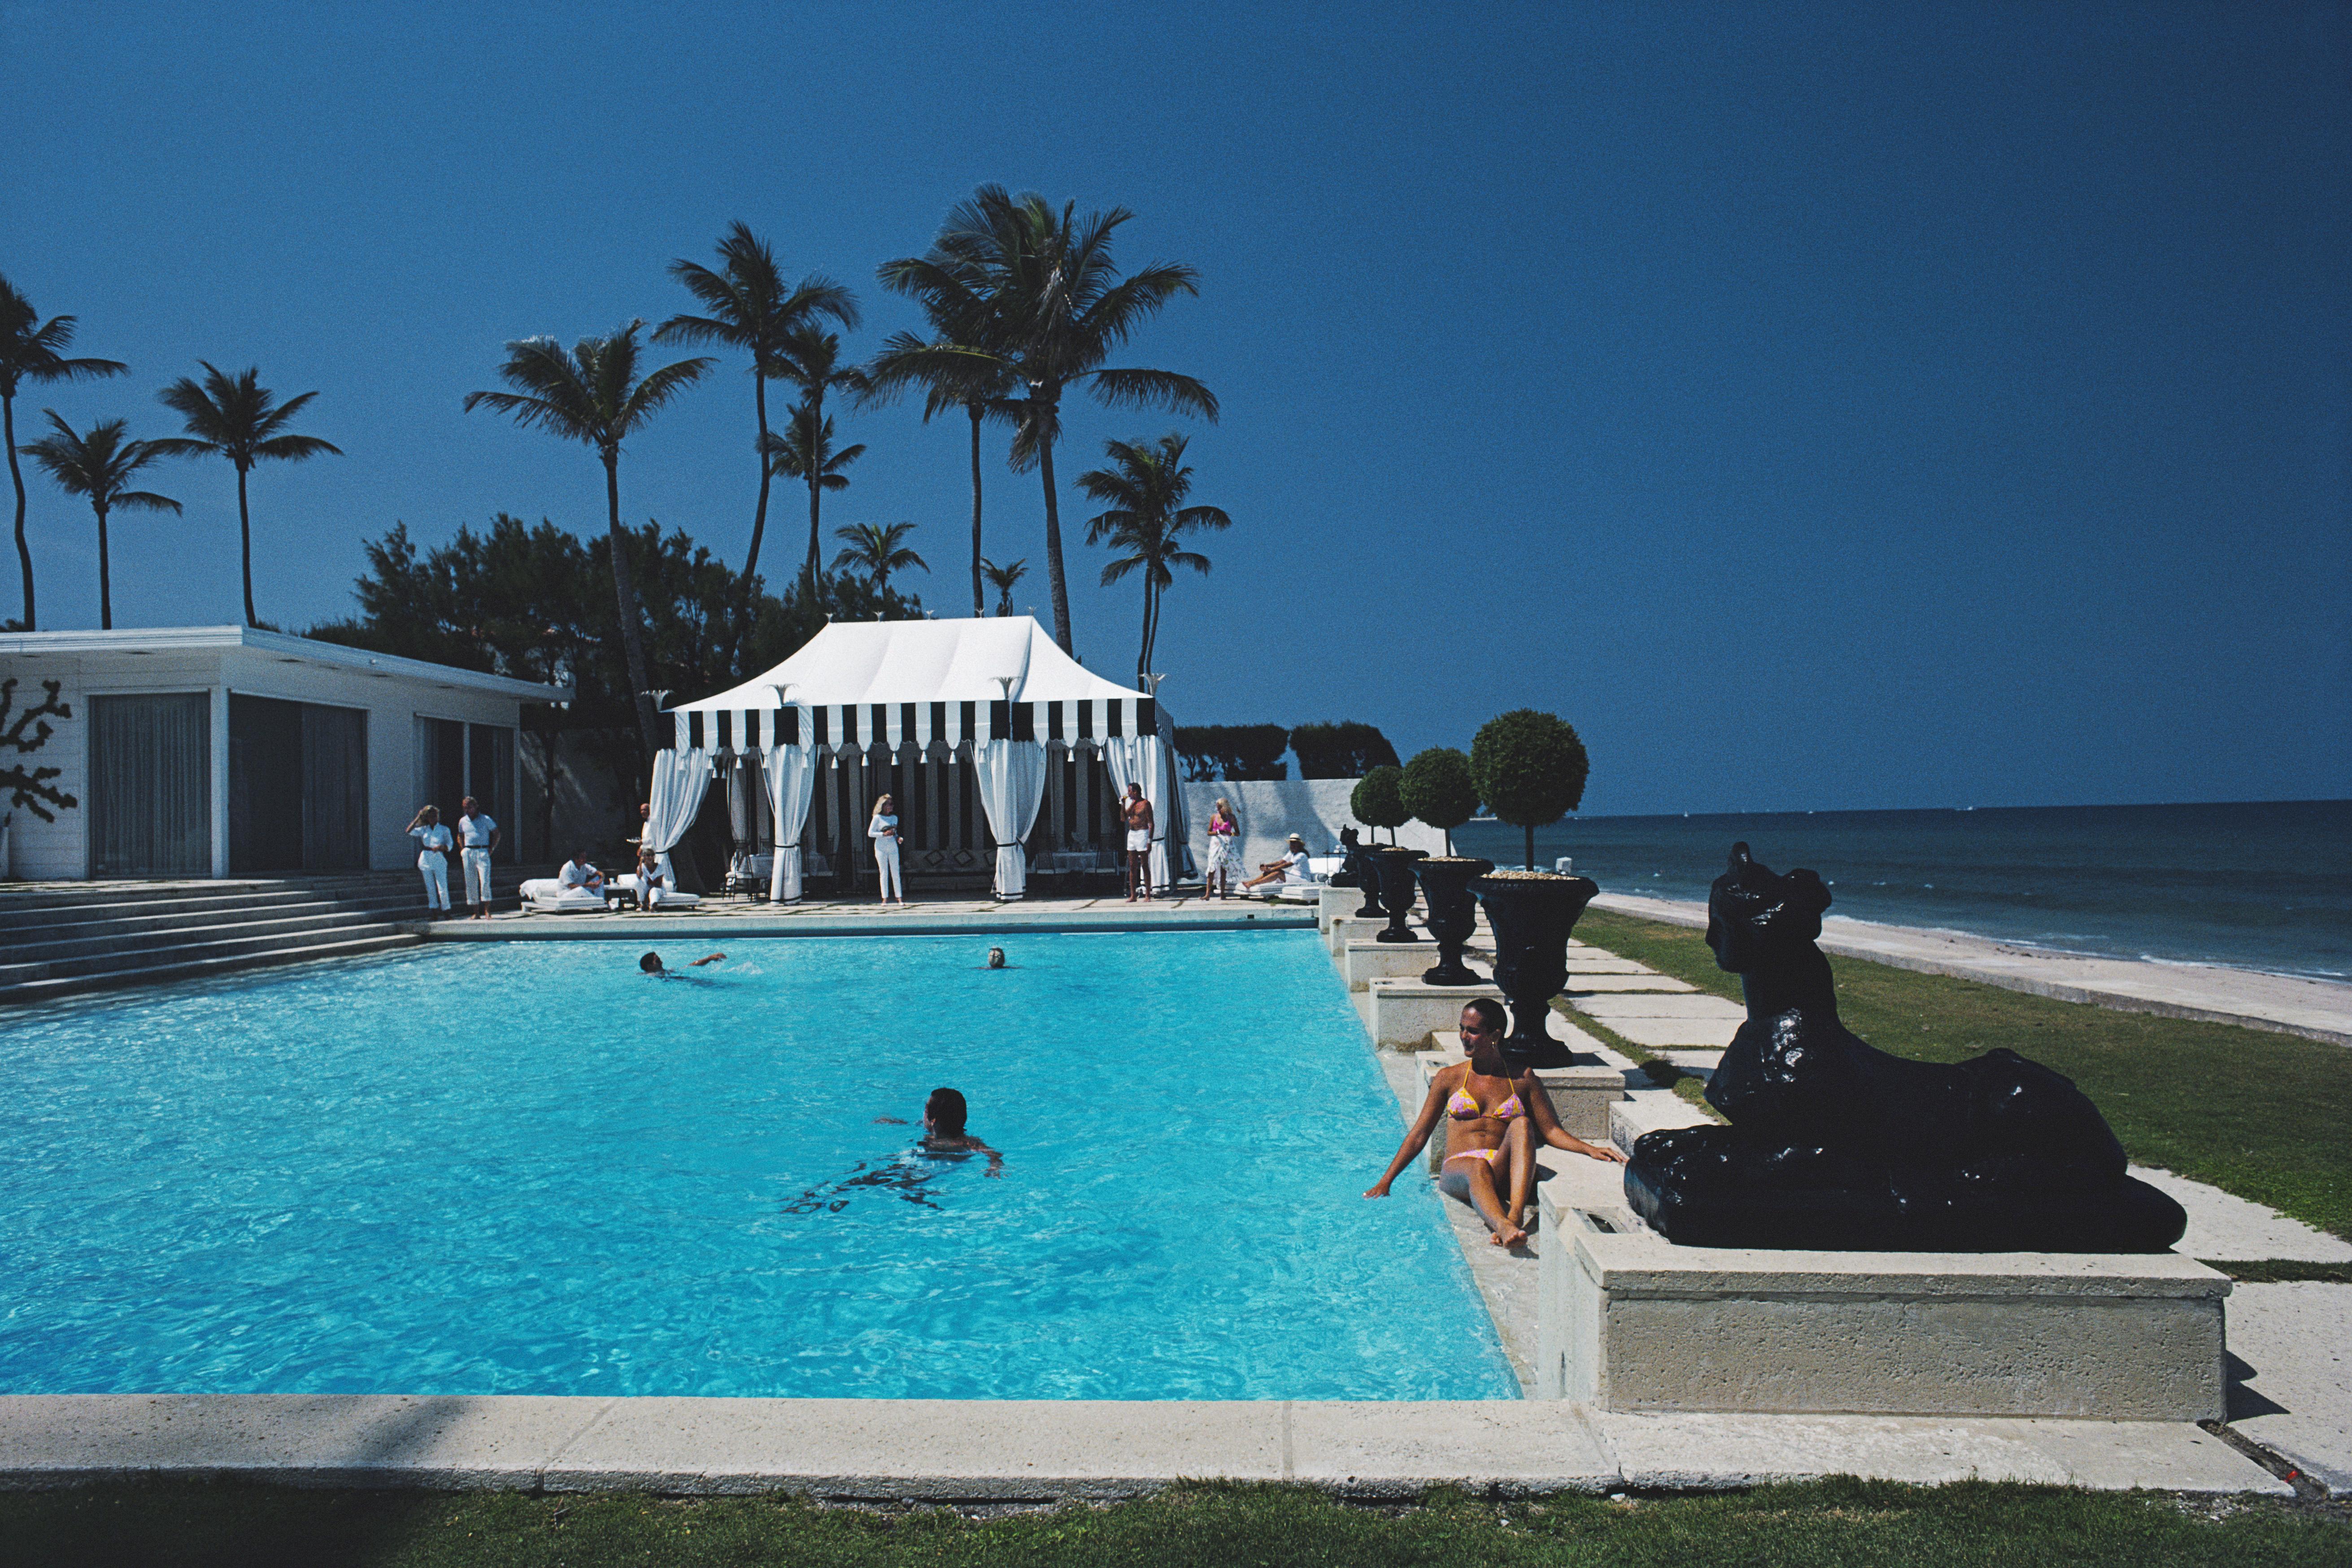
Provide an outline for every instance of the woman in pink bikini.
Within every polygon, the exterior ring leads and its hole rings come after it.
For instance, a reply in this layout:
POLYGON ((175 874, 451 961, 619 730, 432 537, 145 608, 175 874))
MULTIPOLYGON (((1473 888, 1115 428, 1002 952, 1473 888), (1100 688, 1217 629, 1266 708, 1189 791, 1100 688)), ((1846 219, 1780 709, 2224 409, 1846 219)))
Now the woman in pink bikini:
POLYGON ((1622 1163, 1624 1157, 1615 1147, 1591 1144, 1565 1131, 1537 1075, 1531 1069, 1515 1076, 1500 1052, 1506 1017, 1501 1004, 1481 997, 1465 1005, 1459 1025, 1468 1060, 1438 1071, 1419 1114, 1387 1171, 1365 1197, 1386 1197, 1394 1178, 1423 1150, 1443 1118, 1447 1127, 1447 1150, 1439 1182, 1445 1192, 1473 1203, 1493 1232, 1492 1244, 1510 1248, 1528 1239, 1522 1222, 1534 1181, 1536 1140, 1598 1160, 1622 1163))

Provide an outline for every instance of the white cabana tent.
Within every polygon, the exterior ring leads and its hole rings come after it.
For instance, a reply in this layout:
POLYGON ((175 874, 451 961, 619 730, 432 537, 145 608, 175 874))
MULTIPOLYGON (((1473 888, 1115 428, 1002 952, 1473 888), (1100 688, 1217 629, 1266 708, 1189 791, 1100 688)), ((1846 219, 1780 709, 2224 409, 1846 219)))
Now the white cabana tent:
POLYGON ((691 824, 715 771, 728 777, 731 805, 756 792, 775 848, 771 894, 782 901, 801 897, 804 847, 833 858, 867 854, 865 814, 884 789, 897 795, 909 874, 978 872, 992 848, 992 883, 998 898, 1020 898, 1027 886, 1029 845, 1049 854, 1117 848, 1103 828, 1111 795, 1137 781, 1154 807, 1153 881, 1158 889, 1192 871, 1170 720, 1156 700, 1088 672, 1059 648, 1032 616, 830 624, 793 657, 751 682, 673 709, 676 744, 656 758, 649 831, 657 850, 671 848, 691 824))

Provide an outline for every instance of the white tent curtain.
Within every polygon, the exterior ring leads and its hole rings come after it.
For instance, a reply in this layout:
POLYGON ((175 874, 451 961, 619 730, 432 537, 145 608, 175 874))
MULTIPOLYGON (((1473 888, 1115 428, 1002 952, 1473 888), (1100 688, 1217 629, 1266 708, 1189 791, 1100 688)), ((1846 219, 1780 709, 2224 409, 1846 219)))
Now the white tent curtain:
POLYGON ((682 752, 666 748, 656 754, 648 799, 649 809, 644 844, 656 853, 658 868, 666 885, 676 887, 667 852, 677 844, 695 820, 713 774, 713 763, 709 750, 696 749, 682 752))
POLYGON ((798 901, 803 895, 802 839, 813 798, 815 771, 810 748, 803 746, 776 746, 766 751, 763 759, 769 795, 774 805, 774 852, 771 892, 772 902, 798 901))
POLYGON ((975 748, 981 802, 997 846, 995 891, 998 899, 1020 898, 1025 890, 1026 859, 1024 846, 1045 794, 1047 768, 1047 749, 1042 742, 1000 740, 980 742, 975 748))
MULTIPOLYGON (((1171 823, 1166 770, 1161 764, 1162 745, 1156 736, 1107 737, 1102 742, 1104 759, 1118 798, 1123 801, 1130 782, 1141 784, 1145 799, 1152 805, 1153 837, 1146 866, 1152 891, 1163 891, 1171 886, 1167 848, 1171 823)), ((1124 845, 1123 828, 1118 841, 1124 845)))

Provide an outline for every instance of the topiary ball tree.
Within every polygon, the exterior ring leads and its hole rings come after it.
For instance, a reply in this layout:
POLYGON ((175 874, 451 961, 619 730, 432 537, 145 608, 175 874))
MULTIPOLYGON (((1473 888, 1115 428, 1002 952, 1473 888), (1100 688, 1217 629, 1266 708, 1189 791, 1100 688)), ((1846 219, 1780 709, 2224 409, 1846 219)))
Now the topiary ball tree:
POLYGON ((1533 870, 1535 827, 1549 825, 1579 806, 1589 773, 1587 752, 1573 728, 1552 713, 1519 709, 1499 715, 1482 727, 1475 737, 1470 760, 1476 793, 1496 817, 1525 829, 1525 865, 1533 870))
POLYGON ((1404 765, 1399 786, 1402 804, 1410 816, 1441 831, 1445 837, 1446 853, 1452 855, 1451 828, 1465 824, 1476 812, 1480 800, 1468 755, 1455 748, 1435 747, 1419 752, 1404 765))
POLYGON ((1403 770, 1392 764, 1371 769, 1358 782, 1350 795, 1350 812, 1356 820, 1374 828, 1389 828, 1392 843, 1395 830, 1410 818, 1399 791, 1403 770))

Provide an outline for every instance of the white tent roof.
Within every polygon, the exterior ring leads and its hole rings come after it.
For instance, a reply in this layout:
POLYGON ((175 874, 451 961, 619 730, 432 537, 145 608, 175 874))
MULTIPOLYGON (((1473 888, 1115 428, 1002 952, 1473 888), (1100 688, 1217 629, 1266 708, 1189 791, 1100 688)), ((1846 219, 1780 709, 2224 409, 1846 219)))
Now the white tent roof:
POLYGON ((1141 693, 1091 673, 1061 650, 1034 617, 1024 616, 829 624, 796 653, 772 669, 735 689, 667 710, 677 713, 776 709, 780 704, 774 687, 789 686, 786 700, 807 706, 998 701, 1009 695, 997 677, 1014 677, 1009 696, 1013 702, 1133 700, 1141 693))

